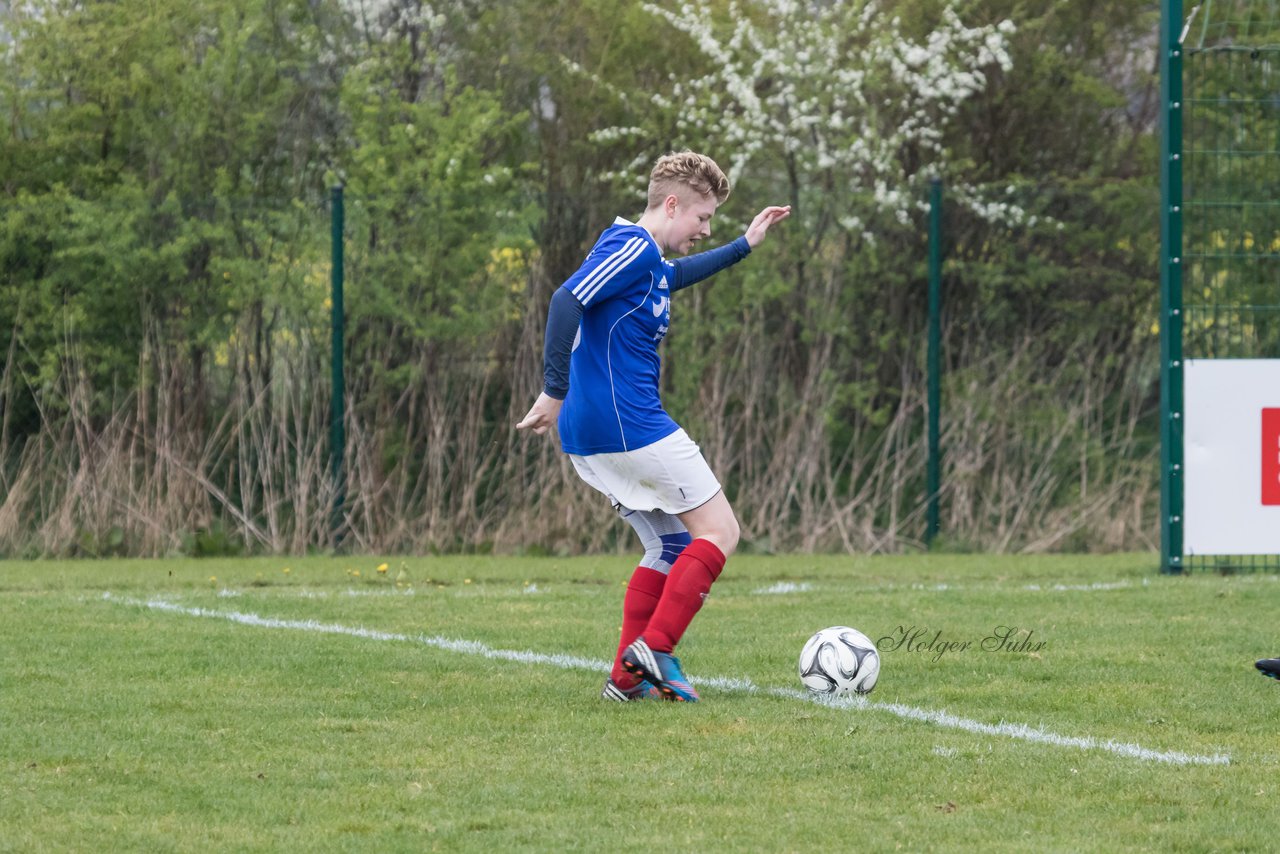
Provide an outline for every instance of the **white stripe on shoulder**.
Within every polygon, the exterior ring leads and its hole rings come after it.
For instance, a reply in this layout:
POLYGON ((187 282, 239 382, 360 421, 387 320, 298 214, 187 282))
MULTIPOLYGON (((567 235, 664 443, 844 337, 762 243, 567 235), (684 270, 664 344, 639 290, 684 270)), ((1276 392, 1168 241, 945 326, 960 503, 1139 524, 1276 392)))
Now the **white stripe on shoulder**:
POLYGON ((587 276, 573 289, 573 293, 584 306, 599 292, 604 285, 642 253, 647 244, 644 238, 637 236, 630 239, 587 276))
POLYGON ((574 290, 574 295, 585 305, 621 270, 642 253, 645 243, 641 237, 632 237, 583 279, 574 290))

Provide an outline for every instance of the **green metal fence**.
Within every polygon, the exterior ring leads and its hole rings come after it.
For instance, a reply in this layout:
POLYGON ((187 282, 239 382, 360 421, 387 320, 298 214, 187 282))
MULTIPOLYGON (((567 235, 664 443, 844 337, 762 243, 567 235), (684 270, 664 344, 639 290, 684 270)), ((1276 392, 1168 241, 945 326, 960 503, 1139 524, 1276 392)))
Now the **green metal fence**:
POLYGON ((1163 388, 1162 569, 1169 573, 1191 568, 1224 571, 1280 569, 1280 555, 1183 555, 1183 359, 1280 359, 1280 1, 1260 0, 1203 3, 1185 12, 1180 0, 1166 0, 1161 37, 1165 103, 1163 166, 1162 340, 1163 388))

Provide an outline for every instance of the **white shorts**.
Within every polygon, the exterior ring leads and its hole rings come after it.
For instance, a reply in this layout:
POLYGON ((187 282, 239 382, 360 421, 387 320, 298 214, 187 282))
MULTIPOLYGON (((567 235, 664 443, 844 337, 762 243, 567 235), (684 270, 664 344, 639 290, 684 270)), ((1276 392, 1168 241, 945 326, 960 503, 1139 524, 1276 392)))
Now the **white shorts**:
POLYGON ((578 475, 589 485, 607 496, 615 506, 641 511, 658 510, 675 515, 695 509, 710 500, 721 490, 721 486, 695 444, 682 428, 674 433, 641 449, 625 452, 594 454, 589 456, 569 455, 578 475))

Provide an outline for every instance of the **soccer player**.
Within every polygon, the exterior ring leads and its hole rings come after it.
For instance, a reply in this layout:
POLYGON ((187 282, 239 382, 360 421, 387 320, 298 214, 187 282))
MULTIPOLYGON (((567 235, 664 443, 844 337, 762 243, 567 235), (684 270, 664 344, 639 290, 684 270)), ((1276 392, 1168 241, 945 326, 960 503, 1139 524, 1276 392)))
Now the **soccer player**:
POLYGON ((718 480, 693 441, 664 410, 659 395, 660 358, 657 350, 670 325, 673 295, 746 257, 765 237, 770 227, 790 216, 790 206, 768 206, 759 213, 742 236, 725 246, 689 256, 694 246, 711 234, 711 218, 730 193, 729 181, 710 157, 684 150, 661 157, 651 171, 646 210, 636 223, 619 218, 601 234, 582 266, 552 296, 545 335, 544 389, 517 428, 541 435, 557 424, 562 446, 582 480, 606 496, 639 537, 645 554, 633 573, 624 598, 622 632, 612 671, 602 691, 606 699, 624 701, 657 697, 690 702, 699 700, 673 652, 738 543, 740 526, 718 480), (688 256, 668 261, 668 253, 688 256))
POLYGON ((1280 680, 1280 658, 1266 659, 1255 661, 1255 667, 1264 675, 1274 679, 1280 680))

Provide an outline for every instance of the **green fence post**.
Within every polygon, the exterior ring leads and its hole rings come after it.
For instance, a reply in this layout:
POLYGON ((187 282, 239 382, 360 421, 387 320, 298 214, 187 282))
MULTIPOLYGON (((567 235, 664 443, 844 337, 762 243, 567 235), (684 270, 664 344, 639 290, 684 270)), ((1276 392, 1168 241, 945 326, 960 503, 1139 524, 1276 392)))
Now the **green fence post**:
POLYGON ((930 190, 929 270, 929 320, 927 362, 928 382, 928 415, 927 510, 926 545, 931 546, 939 531, 940 447, 940 352, 941 340, 940 306, 941 300, 942 182, 940 178, 932 178, 930 190))
POLYGON ((1159 321, 1161 345, 1161 571, 1166 574, 1182 572, 1184 498, 1183 393, 1182 194, 1183 66, 1181 32, 1183 24, 1181 0, 1166 0, 1162 5, 1161 48, 1161 68, 1164 117, 1161 156, 1161 312, 1159 321))
POLYGON ((346 486, 344 462, 345 444, 344 320, 345 316, 343 296, 344 280, 344 206, 343 188, 340 184, 331 189, 331 325, 332 329, 331 348, 331 368, 332 388, 330 412, 330 476, 335 491, 331 510, 330 527, 333 547, 339 547, 343 537, 343 520, 346 486))

